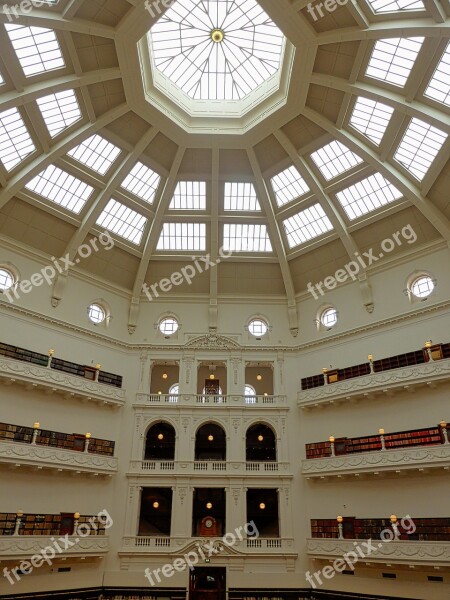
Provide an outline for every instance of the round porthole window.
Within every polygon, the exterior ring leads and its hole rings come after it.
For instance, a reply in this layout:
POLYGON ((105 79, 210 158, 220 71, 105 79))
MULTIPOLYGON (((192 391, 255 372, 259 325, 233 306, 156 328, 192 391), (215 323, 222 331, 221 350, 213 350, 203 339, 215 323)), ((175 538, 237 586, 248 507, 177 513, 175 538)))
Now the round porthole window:
POLYGON ((411 287, 411 291, 414 296, 421 299, 426 298, 433 292, 435 285, 433 280, 427 275, 421 275, 412 282, 411 287))
POLYGON ((88 316, 92 323, 96 324, 100 324, 104 321, 106 317, 106 313, 102 306, 99 305, 94 303, 89 306, 88 311, 88 316))
POLYGON ((328 329, 334 326, 337 322, 337 312, 335 308, 331 307, 329 307, 322 312, 321 318, 321 322, 324 327, 328 329))
POLYGON ((170 336, 176 333, 179 327, 179 323, 175 318, 171 317, 164 317, 159 323, 159 329, 162 334, 166 336, 170 336))
POLYGON ((268 330, 268 326, 266 322, 260 319, 254 319, 248 324, 248 329, 251 334, 252 335, 257 338, 261 338, 266 334, 268 330))
POLYGON ((14 284, 15 282, 13 274, 9 271, 7 269, 1 268, 0 271, 0 291, 6 291, 10 289, 14 284))

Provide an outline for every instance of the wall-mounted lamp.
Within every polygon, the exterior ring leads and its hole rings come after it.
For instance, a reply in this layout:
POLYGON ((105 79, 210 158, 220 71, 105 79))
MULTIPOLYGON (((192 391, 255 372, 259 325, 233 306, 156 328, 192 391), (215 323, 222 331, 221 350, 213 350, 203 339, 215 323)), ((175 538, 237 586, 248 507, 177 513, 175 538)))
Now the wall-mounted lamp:
POLYGON ((330 436, 329 439, 330 443, 334 443, 335 442, 335 438, 332 436, 330 436))
POLYGON ((373 355, 371 354, 369 354, 368 357, 369 362, 373 362, 373 355))
POLYGON ((260 503, 259 506, 260 509, 263 510, 267 507, 266 506, 265 503, 260 503))
POLYGON ((96 370, 100 370, 101 368, 101 364, 96 364, 95 367, 96 370))
POLYGON ((19 510, 16 512, 16 516, 19 518, 21 518, 22 517, 24 513, 23 510, 19 510))
POLYGON ((74 514, 74 518, 75 520, 79 520, 80 518, 80 514, 79 512, 75 512, 74 514))
POLYGON ((432 340, 428 340, 430 341, 426 341, 425 346, 425 348, 431 348, 432 342, 432 340))
POLYGON ((338 535, 339 539, 343 539, 343 517, 339 515, 336 519, 338 524, 338 535))
POLYGON ((35 422, 33 426, 33 427, 35 430, 40 428, 40 424, 39 422, 35 422))
POLYGON ((86 433, 85 436, 86 439, 90 439, 91 437, 91 433, 86 433))
POLYGON ((397 521, 398 520, 396 515, 392 514, 390 517, 390 522, 392 523, 396 523, 397 521))
POLYGON ((53 357, 55 352, 55 350, 53 349, 49 349, 48 351, 48 355, 49 357, 53 357))

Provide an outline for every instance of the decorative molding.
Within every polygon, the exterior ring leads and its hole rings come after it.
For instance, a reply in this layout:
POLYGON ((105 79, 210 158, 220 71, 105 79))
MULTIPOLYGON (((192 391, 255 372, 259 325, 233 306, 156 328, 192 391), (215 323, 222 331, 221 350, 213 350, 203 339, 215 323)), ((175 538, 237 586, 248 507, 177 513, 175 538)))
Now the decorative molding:
POLYGON ((4 357, 0 357, 0 378, 6 385, 17 384, 23 384, 31 389, 42 388, 49 393, 58 393, 67 398, 77 398, 119 406, 125 405, 125 390, 96 382, 49 368, 43 367, 26 362, 18 361, 4 357))
POLYGON ((118 464, 118 459, 113 457, 60 449, 51 447, 13 442, 5 441, 0 441, 0 463, 18 467, 31 467, 37 469, 50 469, 58 471, 69 471, 78 473, 93 474, 111 476, 117 472, 118 464))
POLYGON ((323 404, 333 404, 334 402, 368 398, 377 394, 390 394, 400 391, 412 391, 416 386, 430 385, 449 381, 450 369, 450 359, 443 359, 409 367, 404 367, 367 375, 298 392, 298 407, 303 408, 314 407, 323 404))
POLYGON ((235 341, 229 337, 224 336, 213 333, 209 333, 209 334, 192 339, 186 344, 185 348, 200 350, 230 350, 241 349, 241 346, 235 341))
MULTIPOLYGON (((39 553, 44 549, 48 547, 53 547, 55 538, 51 536, 0 536, 0 557, 3 559, 26 557, 39 553)), ((90 536, 81 539, 77 537, 69 536, 68 539, 75 544, 65 550, 59 557, 70 556, 80 556, 91 555, 102 556, 108 553, 110 548, 109 542, 109 538, 104 536, 90 536)))

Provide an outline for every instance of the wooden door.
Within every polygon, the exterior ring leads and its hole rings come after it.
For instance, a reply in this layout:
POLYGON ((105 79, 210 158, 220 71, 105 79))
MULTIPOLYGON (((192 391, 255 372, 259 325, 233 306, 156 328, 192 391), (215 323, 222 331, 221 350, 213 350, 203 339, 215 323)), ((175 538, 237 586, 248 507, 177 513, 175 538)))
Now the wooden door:
POLYGON ((199 568, 194 568, 190 575, 190 581, 189 600, 225 600, 226 596, 226 568, 208 567, 197 567, 199 568))

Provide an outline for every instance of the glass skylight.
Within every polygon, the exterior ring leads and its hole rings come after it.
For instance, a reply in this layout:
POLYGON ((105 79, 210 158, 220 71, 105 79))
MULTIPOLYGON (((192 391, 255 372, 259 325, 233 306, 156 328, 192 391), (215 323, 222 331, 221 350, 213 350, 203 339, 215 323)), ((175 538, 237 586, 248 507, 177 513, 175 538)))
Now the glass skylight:
POLYGON ((339 201, 346 213, 349 219, 353 220, 371 212, 402 197, 402 193, 379 173, 377 173, 336 194, 339 201))
POLYGON ((408 78, 424 39, 423 37, 416 37, 412 38, 389 38, 376 41, 366 72, 367 76, 391 83, 400 86, 404 86, 408 78))
POLYGON ((65 63, 58 40, 53 30, 39 27, 31 27, 13 24, 4 24, 25 75, 29 76, 64 67, 65 63))
POLYGON ((151 204, 154 200, 156 192, 160 182, 161 178, 160 176, 142 163, 138 162, 133 168, 129 174, 121 184, 122 187, 143 200, 151 204))
POLYGON ((86 202, 92 194, 94 188, 73 176, 55 166, 51 165, 25 185, 26 189, 30 190, 59 205, 66 209, 78 214, 83 208, 86 202))
POLYGON ((285 220, 283 224, 286 234, 290 249, 333 230, 333 226, 324 211, 321 205, 318 203, 285 220))
POLYGON ((150 33, 151 53, 157 69, 192 99, 207 100, 241 100, 279 70, 283 52, 285 39, 282 33, 255 0, 183 0, 183 2, 175 2, 153 26, 150 33))
POLYGON ((279 207, 303 195, 309 191, 309 188, 304 180, 294 166, 291 166, 271 179, 272 187, 279 207))
POLYGON ((224 189, 224 211, 260 211, 261 209, 253 183, 226 182, 224 189))
POLYGON ((120 153, 120 149, 99 135, 95 134, 68 152, 68 155, 97 172, 103 175, 107 172, 120 153))
POLYGON ((260 224, 224 224, 223 237, 223 250, 233 252, 272 252, 272 247, 266 225, 260 224))
POLYGON ((442 146, 448 136, 440 130, 414 117, 410 123, 396 152, 394 158, 416 177, 418 180, 422 180, 442 146))
POLYGON ((27 156, 35 151, 35 146, 31 138, 19 111, 15 108, 12 108, 0 113, 0 158, 6 170, 10 171, 27 156))
POLYGON ((449 43, 425 91, 425 96, 447 105, 450 106, 450 80, 449 76, 450 70, 450 43, 449 43))
POLYGON ((137 245, 141 242, 142 236, 147 222, 146 218, 133 210, 113 199, 111 199, 97 221, 97 224, 137 245))
POLYGON ((402 12, 417 10, 424 10, 424 3, 420 0, 367 0, 375 13, 397 12, 401 11, 402 12))
POLYGON ((176 187, 169 209, 192 210, 206 210, 206 183, 203 181, 179 181, 176 187))
POLYGON ((188 251, 204 251, 206 248, 206 224, 202 223, 164 223, 160 237, 157 246, 157 250, 173 250, 188 251))
POLYGON ((67 90, 43 97, 37 100, 37 103, 51 136, 54 137, 81 118, 81 113, 78 101, 74 90, 67 90))
POLYGON ((1 73, 0 74, 0 84, 1 86, 4 82, 4 80, 1 73))
POLYGON ((362 159, 354 153, 343 144, 338 141, 333 141, 310 155, 326 180, 328 181, 361 163, 362 159))
POLYGON ((356 129, 373 141, 376 145, 380 144, 387 127, 394 111, 392 107, 386 105, 363 97, 358 97, 353 110, 350 120, 350 124, 356 129))

